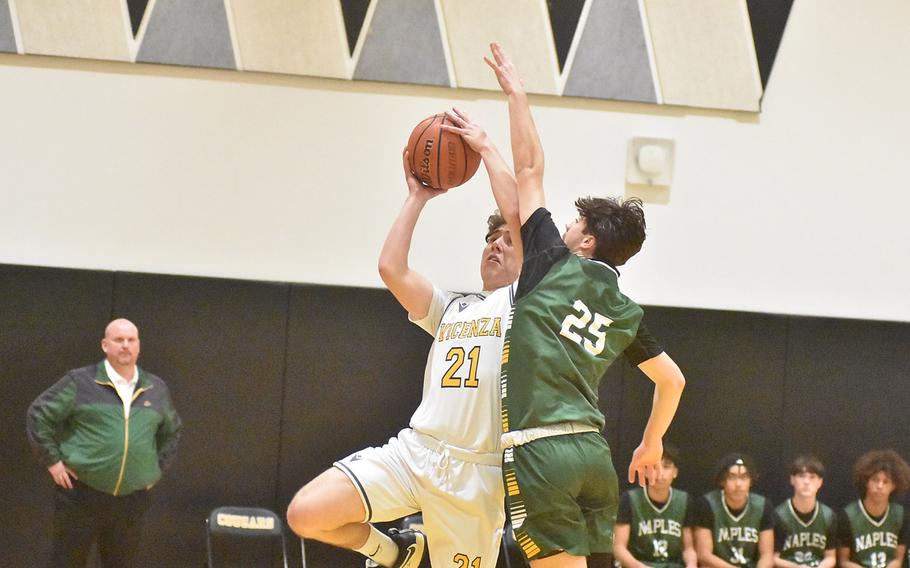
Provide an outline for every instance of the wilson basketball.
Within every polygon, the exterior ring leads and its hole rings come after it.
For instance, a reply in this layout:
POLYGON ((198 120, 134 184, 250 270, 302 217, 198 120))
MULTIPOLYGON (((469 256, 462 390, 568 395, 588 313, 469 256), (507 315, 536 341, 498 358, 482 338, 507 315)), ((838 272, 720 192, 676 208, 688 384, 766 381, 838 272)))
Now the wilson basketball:
POLYGON ((478 169, 480 162, 480 155, 476 152, 457 134, 441 130, 440 125, 452 123, 444 113, 434 115, 423 120, 413 129, 408 142, 408 158, 411 171, 423 184, 436 189, 449 189, 461 185, 470 179, 478 169))

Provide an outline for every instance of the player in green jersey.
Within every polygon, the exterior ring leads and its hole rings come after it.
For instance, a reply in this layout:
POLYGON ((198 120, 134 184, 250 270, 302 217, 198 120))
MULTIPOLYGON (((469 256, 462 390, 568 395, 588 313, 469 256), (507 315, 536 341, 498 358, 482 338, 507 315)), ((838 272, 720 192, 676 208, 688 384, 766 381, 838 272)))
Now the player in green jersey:
POLYGON ((834 568, 836 561, 836 521, 833 511, 826 505, 818 501, 817 494, 823 483, 825 469, 818 457, 807 455, 798 457, 790 464, 790 482, 793 488, 793 497, 776 507, 774 568, 834 568))
POLYGON ((613 543, 613 529, 618 501, 618 485, 609 447, 600 432, 605 420, 598 407, 598 383, 609 365, 623 352, 656 384, 651 412, 640 446, 634 451, 629 471, 629 481, 654 479, 663 453, 662 438, 674 416, 686 381, 676 365, 654 342, 647 348, 636 345, 643 310, 617 289, 618 267, 641 249, 645 226, 641 201, 585 198, 575 201, 580 217, 568 226, 562 238, 545 206, 543 186, 543 153, 522 82, 514 66, 495 42, 491 47, 493 59, 486 58, 509 102, 510 129, 524 257, 512 319, 503 350, 502 397, 503 427, 503 475, 513 530, 517 541, 534 568, 587 566, 587 555, 600 555, 599 561, 610 559, 613 543))
POLYGON ((614 556, 623 568, 697 568, 697 560, 693 544, 691 499, 689 494, 671 486, 678 475, 679 454, 675 447, 665 444, 663 457, 657 475, 646 488, 639 487, 628 490, 621 497, 614 535, 614 556))
POLYGON ((774 518, 772 505, 765 497, 751 492, 752 484, 759 477, 751 457, 741 453, 731 453, 720 460, 714 480, 720 489, 707 493, 698 501, 695 523, 695 546, 700 566, 707 568, 773 568, 774 518))
POLYGON ((903 495, 910 487, 910 467, 894 450, 874 450, 862 455, 853 467, 853 484, 861 498, 845 506, 838 519, 838 560, 842 568, 901 568, 906 553, 908 534, 908 524, 903 506, 891 501, 893 497, 903 495))

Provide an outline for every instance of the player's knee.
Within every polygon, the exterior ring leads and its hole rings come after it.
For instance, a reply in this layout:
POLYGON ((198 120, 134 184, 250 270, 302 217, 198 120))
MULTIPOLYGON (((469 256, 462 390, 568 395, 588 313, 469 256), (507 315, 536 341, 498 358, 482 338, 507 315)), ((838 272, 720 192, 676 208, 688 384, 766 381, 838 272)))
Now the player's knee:
POLYGON ((319 526, 321 515, 318 515, 314 502, 308 496, 308 492, 302 488, 292 500, 287 509, 287 519, 288 525, 299 537, 306 538, 313 538, 325 528, 319 526))
POLYGON ((365 516, 364 506, 354 486, 344 474, 333 468, 322 474, 299 490, 290 503, 287 510, 288 525, 299 537, 323 540, 332 532, 350 523, 362 523, 365 516))

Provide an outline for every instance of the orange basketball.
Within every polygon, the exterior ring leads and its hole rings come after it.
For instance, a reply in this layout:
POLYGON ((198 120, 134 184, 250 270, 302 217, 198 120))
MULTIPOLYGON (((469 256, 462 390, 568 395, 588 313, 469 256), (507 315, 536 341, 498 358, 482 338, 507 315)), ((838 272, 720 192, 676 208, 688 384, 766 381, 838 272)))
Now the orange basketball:
POLYGON ((461 136, 441 129, 441 124, 452 123, 444 113, 434 115, 423 120, 413 129, 408 142, 409 164, 411 171, 423 184, 436 189, 449 189, 461 185, 470 179, 478 169, 480 162, 480 155, 468 146, 461 136))

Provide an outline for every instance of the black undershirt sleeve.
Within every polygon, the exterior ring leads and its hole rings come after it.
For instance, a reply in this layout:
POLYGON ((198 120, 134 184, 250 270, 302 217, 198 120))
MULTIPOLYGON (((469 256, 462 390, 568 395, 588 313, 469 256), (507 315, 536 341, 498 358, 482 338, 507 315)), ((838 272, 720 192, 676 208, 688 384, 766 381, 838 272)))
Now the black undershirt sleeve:
POLYGON ((839 523, 838 515, 832 515, 831 521, 826 531, 826 550, 832 550, 837 548, 837 544, 838 538, 837 534, 839 523))
POLYGON ((853 536, 848 517, 845 510, 839 511, 837 516, 838 546, 850 548, 852 551, 852 544, 853 536))
POLYGON ((516 301, 531 291, 546 275, 555 263, 567 256, 570 252, 563 241, 549 211, 544 208, 539 208, 529 217, 522 227, 521 231, 524 259, 516 293, 516 301))
POLYGON ((686 527, 692 527, 697 524, 695 518, 696 514, 695 510, 696 508, 695 501, 691 494, 687 495, 686 511, 683 525, 686 527))
POLYGON ((642 321, 639 325, 636 337, 623 353, 628 362, 634 367, 662 353, 663 349, 642 321))
POLYGON ((713 531, 714 525, 714 517, 713 512, 706 498, 703 496, 696 501, 696 510, 694 524, 697 527, 705 528, 713 531))
POLYGON ((762 531, 775 528, 775 515, 773 506, 770 500, 765 499, 765 503, 760 524, 759 530, 762 531))
POLYGON ((624 524, 631 525, 632 521, 632 515, 629 491, 626 491, 621 495, 617 514, 616 524, 624 524))

